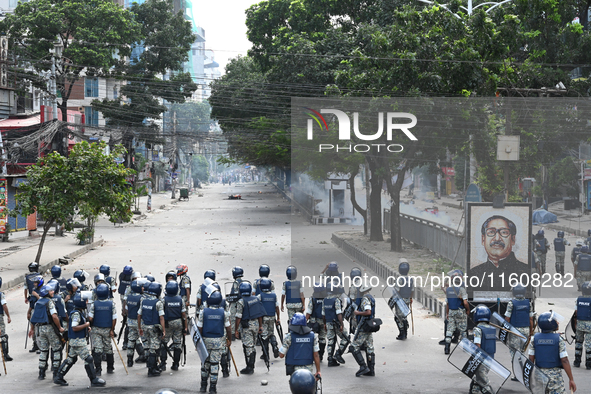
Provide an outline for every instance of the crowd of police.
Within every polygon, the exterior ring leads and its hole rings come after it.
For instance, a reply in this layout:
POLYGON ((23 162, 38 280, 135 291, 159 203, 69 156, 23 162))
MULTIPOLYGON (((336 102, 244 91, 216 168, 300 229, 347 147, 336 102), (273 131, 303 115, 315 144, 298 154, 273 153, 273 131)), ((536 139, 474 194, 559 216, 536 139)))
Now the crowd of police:
MULTIPOLYGON (((285 358, 286 374, 290 376, 290 385, 293 393, 314 393, 321 376, 321 363, 326 355, 328 368, 346 363, 344 356, 349 353, 360 367, 355 376, 375 376, 375 352, 372 334, 380 329, 381 320, 375 316, 375 299, 371 292, 372 288, 361 280, 362 271, 356 267, 350 271, 351 285, 346 292, 341 281, 332 278, 343 279, 336 262, 326 265, 306 304, 302 282, 298 278, 296 266, 288 266, 279 297, 270 278, 270 266, 260 265, 258 278, 252 282, 244 280, 244 270, 237 266, 232 269, 233 282, 222 292, 214 270, 206 270, 203 282, 195 290, 195 304, 191 303, 193 287, 186 264, 166 273, 163 286, 151 275, 143 275, 128 265, 115 279, 108 265, 102 265, 91 286, 89 273, 78 269, 70 280, 63 278, 60 265, 51 268, 51 279, 45 282, 37 263, 30 263, 24 290, 25 301, 28 305, 28 336, 34 341, 31 351, 39 354, 39 379, 45 379, 50 363, 54 384, 68 386, 65 375, 81 357, 92 386, 104 386, 102 363, 106 362, 106 374, 114 373, 116 341, 123 340, 122 349, 127 352, 126 367, 133 367, 134 363, 146 363, 148 377, 155 377, 167 369, 167 358, 172 358, 171 370, 178 370, 180 364, 186 362, 185 337, 189 334, 202 360, 200 392, 216 393, 220 368, 224 377, 228 377, 232 360, 231 341, 241 340, 246 366, 240 373, 254 374, 257 344, 261 346, 261 358, 269 368, 270 356, 285 358), (118 313, 114 298, 117 293, 120 299, 121 323, 116 336, 118 313), (280 317, 287 308, 288 331, 284 336, 280 317), (187 312, 195 307, 194 318, 187 312)), ((529 359, 550 378, 551 392, 564 392, 562 369, 568 374, 570 390, 576 390, 564 341, 558 333, 558 319, 553 312, 542 313, 536 320, 524 286, 515 286, 504 319, 527 339, 529 359), (541 332, 534 335, 536 322, 541 332)), ((470 312, 465 287, 455 282, 447 288, 445 355, 450 353, 450 343, 467 338, 467 319, 470 312)), ((414 284, 409 276, 410 264, 402 258, 398 266, 399 276, 406 278, 390 289, 391 296, 388 302, 399 330, 398 340, 406 340, 409 326, 407 318, 412 309, 414 284)), ((576 331, 575 367, 580 367, 584 347, 586 354, 586 368, 591 370, 591 281, 581 283, 582 295, 577 299, 574 320, 576 331)), ((474 309, 473 343, 493 359, 496 351, 496 329, 491 324, 491 311, 483 304, 474 309)), ((11 322, 5 296, 0 291, 0 336, 4 361, 11 361, 3 315, 11 322)), ((471 393, 490 392, 485 374, 481 370, 472 376, 471 393)), ((587 252, 582 246, 575 261, 584 264, 587 252)), ((457 269, 451 276, 463 277, 463 273, 457 269)))

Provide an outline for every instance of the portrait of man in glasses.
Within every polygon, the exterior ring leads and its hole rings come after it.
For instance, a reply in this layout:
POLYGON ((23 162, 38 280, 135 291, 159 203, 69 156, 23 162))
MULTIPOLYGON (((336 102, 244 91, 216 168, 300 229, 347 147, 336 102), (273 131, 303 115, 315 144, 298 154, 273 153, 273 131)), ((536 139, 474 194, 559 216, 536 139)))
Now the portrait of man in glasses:
POLYGON ((524 273, 530 274, 530 269, 528 265, 517 259, 513 250, 516 243, 517 229, 514 222, 503 216, 499 215, 493 215, 483 222, 481 229, 481 240, 482 246, 486 252, 486 261, 475 266, 471 264, 470 276, 486 277, 487 278, 477 290, 499 290, 510 291, 509 279, 510 275, 514 273, 519 276, 524 273), (490 273, 494 273, 493 280, 489 278, 490 273), (504 274, 504 284, 502 278, 502 274, 504 274))

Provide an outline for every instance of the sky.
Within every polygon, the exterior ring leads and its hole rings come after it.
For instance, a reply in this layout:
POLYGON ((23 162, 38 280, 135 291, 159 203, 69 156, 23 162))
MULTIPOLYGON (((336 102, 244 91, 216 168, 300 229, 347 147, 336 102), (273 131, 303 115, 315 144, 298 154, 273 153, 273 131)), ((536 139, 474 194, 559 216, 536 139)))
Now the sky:
POLYGON ((206 45, 206 49, 211 49, 215 51, 214 57, 216 62, 220 64, 220 72, 224 74, 224 68, 230 59, 241 54, 245 56, 251 45, 246 36, 245 15, 245 10, 254 4, 261 2, 263 0, 211 0, 207 1, 199 0, 191 0, 193 4, 193 14, 196 23, 205 30, 206 45))

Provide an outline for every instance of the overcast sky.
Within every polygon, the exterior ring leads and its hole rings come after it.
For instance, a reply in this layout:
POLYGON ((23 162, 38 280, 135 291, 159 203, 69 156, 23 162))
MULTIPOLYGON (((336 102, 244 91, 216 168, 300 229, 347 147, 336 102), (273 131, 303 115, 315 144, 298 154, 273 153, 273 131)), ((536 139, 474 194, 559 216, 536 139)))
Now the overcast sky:
POLYGON ((245 10, 253 4, 256 4, 262 1, 246 0, 235 0, 203 1, 192 0, 193 6, 193 13, 196 23, 205 29, 206 49, 211 49, 215 51, 215 59, 220 65, 220 70, 223 75, 225 66, 230 58, 236 57, 240 54, 245 55, 251 44, 246 37, 245 14, 245 10))

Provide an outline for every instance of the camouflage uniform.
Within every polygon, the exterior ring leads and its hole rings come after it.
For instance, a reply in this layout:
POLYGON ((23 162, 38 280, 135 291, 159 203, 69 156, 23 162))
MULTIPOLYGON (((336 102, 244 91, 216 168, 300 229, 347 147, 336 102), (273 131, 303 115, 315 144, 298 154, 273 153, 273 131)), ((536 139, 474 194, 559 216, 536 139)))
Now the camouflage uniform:
MULTIPOLYGON (((459 309, 455 310, 450 309, 448 312, 448 322, 446 334, 446 342, 450 343, 453 335, 456 330, 460 331, 460 336, 459 340, 466 338, 467 322, 467 315, 463 304, 459 309)), ((459 287, 458 297, 463 300, 467 300, 468 296, 465 287, 459 287)))
MULTIPOLYGON (((360 351, 364 347, 366 351, 366 354, 374 354, 373 333, 360 331, 356 333, 357 338, 353 341, 351 345, 354 351, 360 351)), ((358 310, 363 311, 371 310, 371 302, 369 298, 365 295, 362 300, 361 304, 358 310)))
MULTIPOLYGON (((288 323, 290 322, 294 314, 298 312, 302 312, 303 310, 303 306, 301 302, 297 302, 299 303, 287 303, 285 304, 287 309, 288 317, 288 323)), ((283 284, 282 291, 282 295, 286 297, 286 292, 285 281, 283 284)), ((298 295, 302 293, 303 293, 304 288, 300 286, 300 290, 298 294, 298 295)))
POLYGON ((7 304, 5 296, 3 292, 0 292, 0 309, 2 313, 0 313, 0 331, 1 335, 5 335, 6 333, 5 327, 4 318, 3 306, 7 304))
MULTIPOLYGON (((591 321, 577 320, 576 328, 575 347, 575 354, 576 358, 582 358, 584 348, 586 355, 586 365, 591 365, 591 321)), ((577 301, 575 301, 575 310, 577 309, 578 305, 577 301)))
MULTIPOLYGON (((522 351, 526 350, 520 348, 520 344, 522 343, 522 339, 514 335, 509 335, 509 349, 511 358, 512 360, 515 353, 515 349, 522 351)), ((515 327, 519 332, 525 336, 527 343, 527 339, 530 335, 530 327, 515 327)), ((505 313, 505 317, 511 318, 513 310, 513 303, 511 299, 507 304, 507 308, 505 313)), ((530 310, 529 317, 531 318, 535 315, 531 307, 531 302, 530 304, 530 310)))
MULTIPOLYGON (((549 377, 549 382, 546 393, 549 394, 562 394, 566 393, 564 380, 562 374, 563 368, 559 367, 549 368, 542 368, 538 367, 541 371, 549 377)), ((568 354, 566 350, 566 345, 563 339, 560 336, 559 341, 559 357, 562 358, 568 357, 568 354)), ((535 356, 535 350, 534 341, 532 340, 530 344, 529 350, 528 354, 535 356)))
MULTIPOLYGON (((87 343, 85 338, 70 338, 69 341, 68 363, 73 364, 75 363, 76 357, 80 357, 81 359, 85 361, 85 365, 89 365, 86 361, 90 354, 87 343)), ((81 321, 81 316, 82 312, 78 310, 73 312, 71 316, 71 323, 72 327, 78 326, 81 321)))
MULTIPOLYGON (((343 323, 343 331, 339 331, 339 325, 332 322, 326 321, 327 354, 332 355, 334 350, 331 350, 335 347, 337 340, 337 335, 341 340, 340 344, 337 350, 340 354, 344 354, 346 348, 349 343, 349 335, 343 323)), ((335 298, 335 304, 334 306, 336 315, 342 314, 342 306, 340 297, 336 295, 328 295, 326 299, 335 298)), ((323 305, 322 315, 325 316, 325 311, 323 305)))
MULTIPOLYGON (((282 354, 286 355, 291 345, 291 331, 285 335, 282 345, 279 350, 282 354)), ((313 368, 313 363, 308 365, 294 365, 294 371, 301 369, 305 369, 313 373, 314 373, 313 368)), ((319 335, 315 333, 314 338, 314 343, 313 347, 315 352, 319 352, 320 348, 319 347, 319 335)))
MULTIPOLYGON (((556 251, 556 246, 555 248, 555 268, 557 273, 563 273, 564 271, 564 264, 566 253, 565 251, 556 251)), ((567 240, 563 238, 560 238, 565 246, 569 244, 567 240)))
MULTIPOLYGON (((253 318, 248 321, 248 328, 241 328, 241 337, 245 353, 247 357, 251 355, 255 350, 255 342, 258 334, 259 326, 258 322, 258 318, 253 318)), ((244 308, 244 302, 241 298, 236 304, 236 318, 241 318, 244 308)))
MULTIPOLYGON (((187 274, 183 274, 180 278, 179 288, 189 289, 187 290, 191 291, 191 282, 190 278, 187 274)), ((186 306, 189 301, 186 295, 181 297, 183 298, 182 299, 186 306)))
MULTIPOLYGON (((313 299, 314 298, 310 297, 307 307, 304 313, 308 315, 309 313, 310 317, 308 320, 309 323, 318 323, 320 327, 319 332, 317 332, 318 336, 319 346, 325 347, 327 340, 327 328, 322 319, 319 319, 312 316, 313 308, 313 299)), ((351 319, 354 320, 356 319, 351 319)), ((322 360, 322 355, 321 358, 322 360)))
MULTIPOLYGON (((483 362, 476 370, 475 374, 472 379, 472 383, 470 387, 470 394, 494 393, 494 392, 490 386, 490 380, 488 376, 489 369, 483 362)), ((478 327, 482 327, 493 328, 488 323, 484 323, 480 322, 473 330, 474 336, 474 343, 478 345, 482 344, 482 330, 478 327)))
MULTIPOLYGON (((360 286, 357 287, 353 285, 349 288, 349 293, 348 295, 352 303, 356 303, 357 298, 361 298, 359 296, 359 292, 360 286)), ((354 315, 350 320, 350 330, 352 334, 355 332, 358 324, 357 320, 354 315)))
MULTIPOLYGON (((580 271, 577 269, 576 275, 577 285, 579 289, 583 284, 583 283, 587 281, 591 281, 591 271, 580 271)), ((576 258, 574 263, 575 267, 578 267, 579 259, 581 255, 580 253, 576 258)))
POLYGON ((547 253, 550 249, 550 245, 549 241, 545 238, 541 239, 535 238, 534 246, 539 244, 539 245, 545 249, 543 253, 540 249, 539 251, 537 246, 535 248, 535 253, 538 260, 540 262, 542 274, 546 272, 546 257, 547 253))
MULTIPOLYGON (((259 278, 255 280, 252 286, 253 291, 252 294, 255 295, 256 291, 256 289, 261 279, 263 279, 263 278, 259 278)), ((269 279, 271 281, 271 285, 270 292, 274 292, 275 290, 274 281, 273 281, 269 279)), ((269 278, 264 278, 266 279, 268 279, 269 278)))
MULTIPOLYGON (((272 316, 263 316, 262 319, 263 324, 262 327, 262 339, 265 341, 270 340, 274 333, 276 321, 276 313, 272 316)), ((280 308, 279 298, 276 298, 276 303, 275 308, 280 308)), ((257 298, 261 299, 260 294, 257 298)), ((276 339, 273 340, 276 341, 276 339)))
MULTIPOLYGON (((235 327, 235 322, 237 307, 237 302, 230 302, 229 305, 230 319, 232 335, 232 340, 234 340, 234 334, 238 328, 239 332, 242 329, 238 327, 235 327)), ((240 294, 239 291, 239 286, 242 281, 242 279, 241 278, 237 278, 233 283, 231 289, 231 294, 240 294)))
MULTIPOLYGON (((34 330, 36 338, 36 343, 40 350, 39 363, 39 369, 46 369, 48 364, 47 363, 50 347, 53 352, 52 369, 56 370, 60 367, 62 353, 61 355, 62 346, 60 340, 56 334, 52 325, 52 321, 46 325, 36 325, 34 330)), ((57 310, 51 298, 48 303, 49 315, 50 315, 49 319, 52 320, 53 313, 57 315, 57 310)))
MULTIPOLYGON (((219 365, 222 358, 227 352, 226 342, 227 340, 224 330, 224 336, 217 338, 207 338, 203 337, 204 344, 208 352, 209 356, 201 368, 201 374, 202 380, 210 379, 210 383, 214 385, 217 384, 219 369, 219 365)), ((231 327, 230 320, 230 313, 225 310, 224 317, 224 328, 231 327)), ((203 328, 203 313, 200 313, 197 323, 197 327, 203 328)))
MULTIPOLYGON (((161 346, 161 341, 163 328, 158 324, 154 325, 141 325, 147 342, 147 346, 151 355, 156 355, 161 346)), ((141 319, 143 303, 146 300, 152 300, 158 297, 151 295, 147 295, 140 301, 140 306, 138 310, 138 319, 141 319)), ((163 303, 160 299, 156 304, 156 309, 158 313, 158 316, 164 316, 164 308, 163 303)))
MULTIPOLYGON (((101 327, 94 327, 93 325, 90 335, 91 335, 92 343, 93 348, 92 351, 98 354, 113 354, 112 341, 110 334, 111 328, 101 327)), ((94 304, 89 304, 89 310, 88 314, 89 318, 94 318, 94 304)), ((116 321, 117 317, 115 304, 113 301, 112 306, 112 319, 116 321)))

